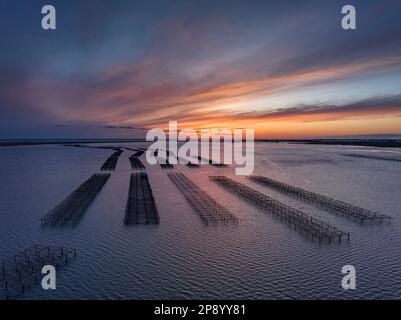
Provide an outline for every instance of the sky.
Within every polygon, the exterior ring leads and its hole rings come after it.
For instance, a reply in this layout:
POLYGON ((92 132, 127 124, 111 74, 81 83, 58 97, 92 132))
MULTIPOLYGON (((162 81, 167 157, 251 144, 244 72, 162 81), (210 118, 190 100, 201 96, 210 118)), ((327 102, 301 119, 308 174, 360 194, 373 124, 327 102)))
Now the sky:
POLYGON ((177 120, 179 129, 226 128, 254 128, 256 138, 295 138, 370 135, 401 135, 401 0, 294 1, 235 1, 149 0, 145 1, 69 0, 0 0, 0 139, 47 138, 129 138, 144 137, 149 128, 167 128, 170 120, 177 120), (341 26, 341 7, 351 3, 356 9, 357 30, 343 30, 341 26), (56 7, 57 30, 43 30, 41 9, 46 3, 56 7))

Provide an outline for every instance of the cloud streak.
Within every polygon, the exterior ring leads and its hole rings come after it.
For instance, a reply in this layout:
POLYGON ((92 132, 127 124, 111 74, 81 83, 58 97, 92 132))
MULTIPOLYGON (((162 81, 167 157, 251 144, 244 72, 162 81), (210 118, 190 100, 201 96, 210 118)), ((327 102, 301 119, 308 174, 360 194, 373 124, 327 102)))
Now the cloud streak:
MULTIPOLYGON (((0 54, 0 97, 1 125, 14 129, 50 125, 54 123, 83 126, 92 125, 109 132, 126 131, 140 132, 145 128, 166 125, 169 120, 178 120, 182 126, 201 127, 222 124, 237 127, 242 120, 255 127, 269 121, 290 121, 294 123, 344 121, 392 116, 398 120, 401 89, 386 89, 401 78, 393 75, 401 70, 401 29, 396 9, 385 8, 372 26, 364 25, 352 34, 340 30, 338 18, 332 13, 339 9, 332 4, 312 1, 295 10, 293 3, 284 1, 280 4, 252 2, 221 2, 212 5, 214 10, 200 2, 175 2, 168 6, 161 3, 154 4, 162 13, 156 14, 145 5, 131 14, 132 2, 122 1, 112 10, 106 2, 96 1, 92 7, 87 1, 78 15, 70 17, 71 9, 63 19, 75 18, 76 25, 63 25, 58 38, 51 38, 41 33, 30 34, 26 59, 21 57, 22 44, 6 33, 3 38, 10 48, 0 54), (371 84, 354 95, 350 93, 365 79, 371 79, 371 84), (324 18, 324 27, 317 28, 309 22, 317 17, 324 18), (337 89, 342 82, 350 86, 348 94, 337 89), (325 95, 324 90, 335 92, 330 97, 325 95), (300 96, 295 103, 287 97, 300 96), (83 33, 77 26, 87 27, 83 33), (87 23, 84 17, 89 15, 91 19, 87 23), (96 18, 101 18, 104 23, 98 23, 96 18), (341 97, 333 100, 333 95, 341 97)), ((376 7, 357 1, 363 24, 376 7)), ((17 8, 9 8, 13 13, 17 8)))

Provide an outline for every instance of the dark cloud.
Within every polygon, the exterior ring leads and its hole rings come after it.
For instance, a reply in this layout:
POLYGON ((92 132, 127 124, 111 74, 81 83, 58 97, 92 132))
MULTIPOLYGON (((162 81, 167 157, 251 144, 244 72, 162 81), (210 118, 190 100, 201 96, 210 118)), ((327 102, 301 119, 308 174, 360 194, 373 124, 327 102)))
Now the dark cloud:
POLYGON ((142 128, 138 128, 131 126, 123 126, 109 125, 105 125, 107 126, 103 126, 103 128, 110 129, 116 129, 133 130, 146 130, 148 129, 142 128))
MULTIPOLYGON (((336 90, 336 81, 349 80, 351 86, 364 77, 384 76, 401 69, 401 3, 390 1, 373 2, 356 0, 358 28, 354 31, 346 32, 340 28, 340 5, 336 2, 306 1, 301 4, 293 1, 148 1, 88 1, 70 2, 54 0, 58 15, 58 29, 55 33, 41 31, 37 16, 44 1, 31 2, 2 1, 0 13, 0 99, 1 125, 16 131, 19 127, 29 135, 28 127, 37 127, 60 123, 74 124, 83 128, 89 124, 109 132, 139 131, 172 119, 193 123, 198 120, 237 119, 242 116, 255 119, 293 117, 299 116, 304 120, 320 114, 327 119, 378 114, 380 102, 385 112, 398 113, 398 107, 380 97, 370 98, 377 94, 372 86, 347 105, 332 104, 314 105, 307 99, 299 101, 299 105, 281 109, 268 105, 260 112, 252 112, 252 98, 287 94, 297 90, 324 86, 336 90), (242 112, 225 107, 242 101, 249 101, 249 107, 242 112)), ((321 101, 327 101, 323 95, 321 101)))
POLYGON ((283 119, 298 119, 299 121, 306 122, 339 120, 369 117, 367 118, 381 117, 385 115, 392 115, 396 117, 401 116, 401 95, 395 95, 393 96, 373 97, 345 104, 337 105, 303 105, 291 107, 265 112, 242 112, 225 115, 224 118, 239 119, 259 119, 264 121, 268 120, 283 119))

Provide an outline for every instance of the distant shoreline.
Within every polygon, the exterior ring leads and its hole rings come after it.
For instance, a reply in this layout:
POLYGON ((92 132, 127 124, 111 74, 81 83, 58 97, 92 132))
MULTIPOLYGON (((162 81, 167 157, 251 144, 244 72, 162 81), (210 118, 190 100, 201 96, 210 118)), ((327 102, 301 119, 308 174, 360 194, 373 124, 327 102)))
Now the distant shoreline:
MULTIPOLYGON (((373 147, 394 148, 401 148, 401 139, 348 139, 342 138, 344 139, 256 139, 255 142, 279 143, 302 144, 331 145, 363 146, 373 147)), ((40 145, 67 144, 82 144, 105 143, 121 143, 144 142, 148 142, 144 139, 98 139, 100 140, 92 139, 77 139, 43 140, 37 139, 39 140, 0 140, 0 147, 15 146, 40 145)))
POLYGON ((66 139, 54 140, 41 140, 0 140, 0 147, 11 146, 15 146, 38 145, 42 145, 65 144, 82 144, 105 143, 116 143, 147 142, 143 139, 131 139, 127 140, 109 139, 99 139, 101 140, 89 139, 88 140, 82 139, 70 140, 66 139))
POLYGON ((297 144, 304 144, 327 145, 334 145, 357 146, 377 147, 390 148, 401 148, 401 139, 376 139, 372 138, 370 139, 308 139, 280 140, 282 139, 276 140, 256 140, 254 141, 267 142, 274 142, 278 143, 283 142, 297 144))

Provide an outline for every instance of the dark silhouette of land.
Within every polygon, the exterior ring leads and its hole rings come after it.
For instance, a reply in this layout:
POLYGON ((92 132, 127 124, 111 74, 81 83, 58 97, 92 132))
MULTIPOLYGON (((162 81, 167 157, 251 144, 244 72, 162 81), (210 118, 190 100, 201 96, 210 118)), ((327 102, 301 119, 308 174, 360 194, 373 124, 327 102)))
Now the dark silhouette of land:
POLYGON ((36 145, 40 145, 63 144, 81 144, 104 143, 118 143, 139 142, 144 142, 147 140, 141 139, 69 139, 71 140, 65 139, 66 140, 60 139, 48 140, 42 139, 44 140, 0 140, 0 146, 15 146, 36 145))
POLYGON ((401 148, 401 139, 305 139, 301 140, 295 139, 281 140, 283 139, 272 140, 268 140, 264 139, 262 140, 255 140, 257 141, 268 142, 283 143, 281 142, 290 143, 308 144, 325 145, 336 145, 359 146, 380 147, 393 148, 401 148))
MULTIPOLYGON (((328 145, 366 146, 373 147, 398 148, 401 148, 401 139, 348 139, 345 138, 341 139, 255 139, 255 142, 282 143, 305 144, 328 145)), ((61 140, 0 140, 0 146, 13 146, 36 145, 63 144, 80 144, 103 143, 118 143, 141 142, 146 142, 146 139, 69 139, 64 140, 60 139, 61 140)))

